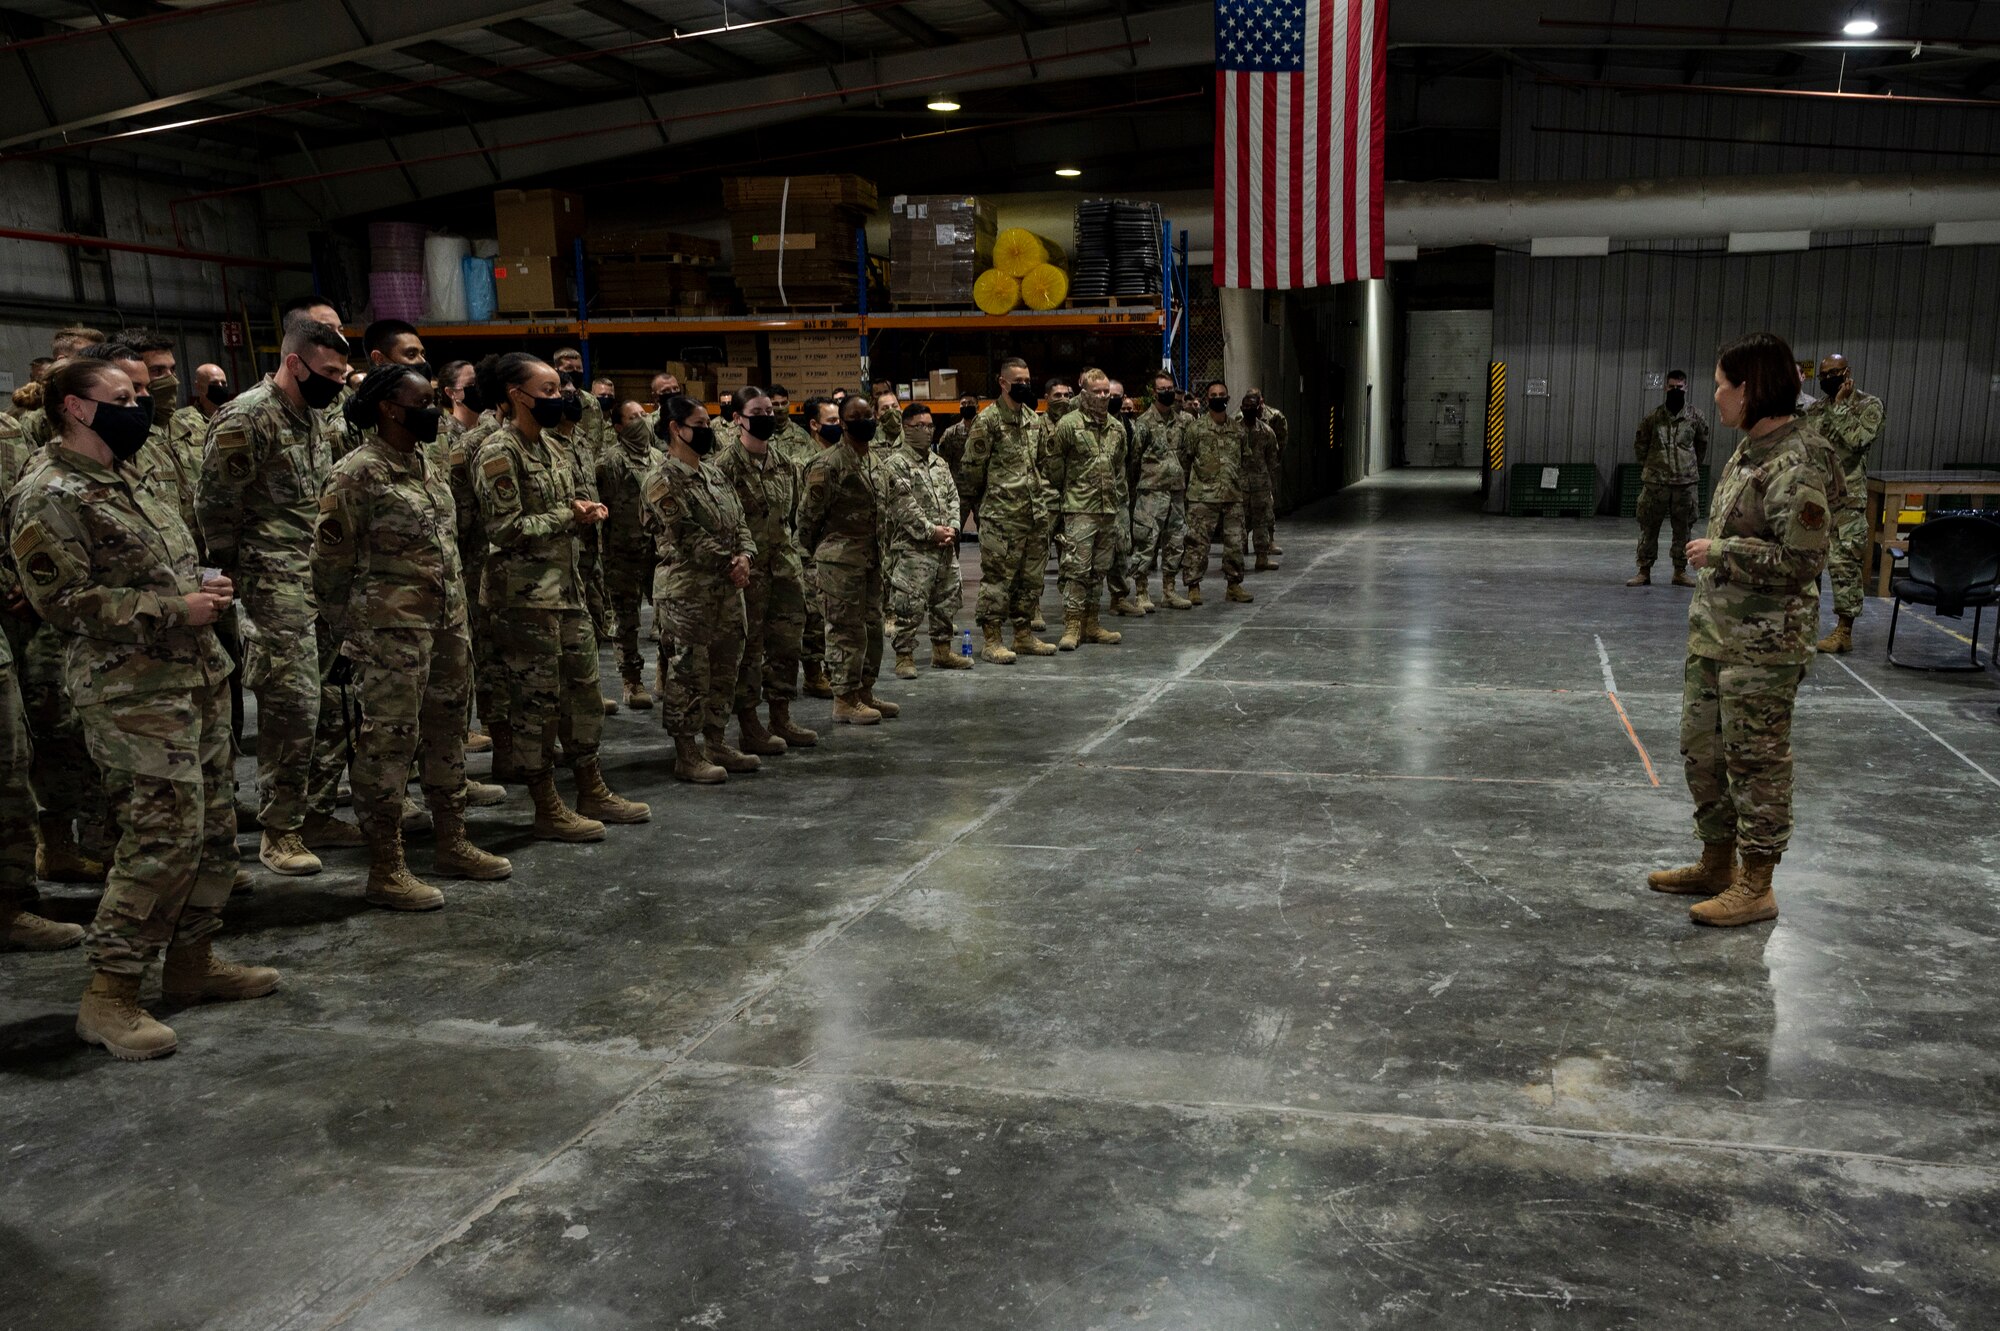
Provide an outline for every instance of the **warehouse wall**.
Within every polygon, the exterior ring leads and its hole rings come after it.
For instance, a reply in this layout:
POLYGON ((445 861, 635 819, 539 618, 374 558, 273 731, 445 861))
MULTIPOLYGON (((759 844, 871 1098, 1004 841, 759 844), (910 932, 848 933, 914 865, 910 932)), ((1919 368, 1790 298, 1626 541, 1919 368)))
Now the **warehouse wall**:
POLYGON ((1483 418, 1493 331, 1492 310, 1466 309, 1462 310, 1412 310, 1406 318, 1407 352, 1403 367, 1403 403, 1404 459, 1407 465, 1419 467, 1467 467, 1480 465, 1484 447, 1483 418))

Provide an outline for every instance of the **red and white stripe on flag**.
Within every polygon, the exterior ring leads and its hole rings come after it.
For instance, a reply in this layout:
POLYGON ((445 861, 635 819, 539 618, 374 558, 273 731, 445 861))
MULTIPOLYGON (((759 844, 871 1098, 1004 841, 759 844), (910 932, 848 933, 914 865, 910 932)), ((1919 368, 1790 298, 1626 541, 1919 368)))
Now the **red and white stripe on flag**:
POLYGON ((1218 0, 1216 37, 1215 280, 1219 286, 1276 289, 1311 287, 1384 275, 1382 230, 1387 0, 1218 0))

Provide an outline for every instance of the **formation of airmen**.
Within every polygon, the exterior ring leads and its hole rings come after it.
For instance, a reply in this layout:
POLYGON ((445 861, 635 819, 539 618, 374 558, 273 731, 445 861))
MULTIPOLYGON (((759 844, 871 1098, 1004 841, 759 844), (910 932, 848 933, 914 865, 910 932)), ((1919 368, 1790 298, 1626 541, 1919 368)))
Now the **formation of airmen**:
POLYGON ((1222 381, 1186 395, 1164 370, 1135 397, 1099 369, 1036 386, 1024 360, 1001 361, 996 402, 967 398, 941 434, 925 404, 901 404, 885 383, 793 404, 782 386, 726 391, 714 417, 669 373, 654 378, 654 404, 623 401, 569 349, 547 360, 519 351, 431 368, 415 327, 381 320, 363 333, 363 370, 332 306, 307 298, 286 309, 279 366, 239 393, 219 365, 198 366, 183 403, 172 342, 143 330, 64 329, 0 425, 0 522, 9 537, 0 590, 0 934, 16 950, 86 946, 91 972, 76 1031, 123 1060, 172 1053, 177 1037, 139 1003, 141 976, 158 959, 169 1003, 254 999, 278 987, 276 970, 226 961, 212 949, 231 892, 249 888, 236 837, 255 824, 262 866, 287 877, 319 873, 326 848, 367 848, 366 901, 401 912, 438 909, 445 894, 410 871, 404 834, 429 830, 436 878, 504 880, 513 866, 469 840, 464 811, 528 788, 537 838, 584 843, 652 813, 609 787, 597 754, 606 713, 653 708, 639 633, 641 603, 653 605, 658 703, 680 781, 715 785, 821 738, 792 715, 800 695, 831 699, 834 723, 875 726, 901 710, 875 692, 889 648, 898 679, 917 677, 918 634, 929 634, 931 669, 971 669, 970 634, 958 639, 961 531, 977 516, 979 660, 995 665, 1120 641, 1099 619, 1197 607, 1218 532, 1228 601, 1245 601, 1246 544, 1258 570, 1275 568, 1274 488, 1287 422, 1252 389, 1235 409, 1222 381), (37 915, 37 880, 105 884, 88 930, 37 915), (256 796, 239 802, 233 774, 247 691, 256 701, 256 796), (1050 644, 1040 609, 1050 550, 1058 552, 1064 629, 1050 644), (599 644, 612 645, 623 696, 603 696, 599 644), (493 783, 468 779, 464 755, 491 750, 493 783), (355 820, 336 815, 345 776, 355 820))

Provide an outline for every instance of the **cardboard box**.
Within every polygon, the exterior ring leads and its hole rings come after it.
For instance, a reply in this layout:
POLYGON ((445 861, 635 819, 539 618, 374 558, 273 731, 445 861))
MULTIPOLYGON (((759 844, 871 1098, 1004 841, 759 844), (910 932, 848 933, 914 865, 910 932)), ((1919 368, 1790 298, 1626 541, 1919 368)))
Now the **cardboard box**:
POLYGON ((934 400, 943 399, 955 399, 960 396, 958 372, 954 369, 934 369, 929 372, 927 385, 928 397, 934 400))
POLYGON ((746 365, 755 364, 759 358, 757 350, 757 338, 755 333, 729 333, 724 336, 725 352, 730 363, 746 365))
POLYGON ((583 202, 579 195, 552 189, 531 190, 505 189, 494 191, 496 235, 503 255, 570 255, 573 250, 573 242, 584 234, 583 202))
POLYGON ((535 254, 503 257, 495 260, 493 268, 497 310, 508 312, 554 311, 568 306, 567 282, 559 279, 556 263, 551 256, 535 254))
POLYGON ((775 209, 783 202, 789 210, 798 210, 801 204, 845 206, 871 213, 877 210, 879 202, 875 184, 859 176, 823 174, 785 177, 730 177, 723 180, 724 206, 731 211, 760 206, 775 209))

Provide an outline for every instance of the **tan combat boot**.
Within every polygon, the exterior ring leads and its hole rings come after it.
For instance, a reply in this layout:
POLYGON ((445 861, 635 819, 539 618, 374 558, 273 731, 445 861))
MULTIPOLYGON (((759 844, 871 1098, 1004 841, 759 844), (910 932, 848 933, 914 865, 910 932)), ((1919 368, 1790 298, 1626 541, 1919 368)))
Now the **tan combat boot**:
POLYGON ((475 754, 489 752, 493 749, 493 741, 490 735, 476 730, 468 731, 465 743, 464 750, 466 754, 475 754))
POLYGON ((1640 564, 1637 568, 1637 574, 1632 578, 1627 580, 1624 585, 1628 587, 1637 587, 1650 585, 1650 565, 1640 564))
POLYGON ((170 945, 166 951, 162 976, 163 999, 173 1004, 184 1005, 213 1001, 238 1001, 264 997, 279 986, 280 974, 275 968, 235 964, 214 955, 211 939, 206 937, 196 942, 170 945))
POLYGON ((515 755, 511 723, 504 721, 496 721, 489 724, 492 746, 491 778, 494 782, 515 784, 524 783, 528 777, 520 770, 515 755))
POLYGON ((565 805, 556 787, 552 769, 530 780, 528 786, 535 808, 533 831, 537 838, 569 842, 592 842, 604 840, 606 834, 604 824, 580 815, 565 805))
POLYGON ((792 748, 814 747, 817 741, 817 732, 793 724, 790 713, 790 699, 774 698, 769 703, 771 720, 770 731, 792 748))
POLYGON ((178 1046, 173 1030, 151 1017, 138 1003, 140 976, 95 972, 81 1000, 75 1030, 80 1039, 89 1044, 99 1045, 116 1058, 127 1061, 140 1061, 172 1054, 178 1046))
POLYGON ((297 832, 273 833, 266 828, 261 835, 259 858, 266 868, 275 873, 288 876, 308 876, 320 872, 323 866, 318 857, 308 850, 297 832))
POLYGON ((1239 583, 1232 583, 1227 586, 1225 600, 1229 602, 1248 603, 1255 601, 1254 595, 1239 583))
POLYGON ((1672 869, 1655 871, 1647 875, 1647 884, 1654 891, 1673 894, 1712 896, 1723 892, 1730 884, 1734 871, 1736 842, 1731 840, 1703 843, 1701 858, 1697 863, 1672 869))
POLYGON ((511 862, 504 857, 484 851, 469 840, 462 812, 440 804, 433 805, 434 841, 434 872, 441 876, 482 881, 496 881, 511 876, 511 862))
POLYGON ((1037 609, 1033 614, 1029 626, 1031 632, 1038 633, 1046 630, 1047 624, 1041 611, 1037 609))
POLYGON ((463 788, 466 807, 494 807, 505 803, 507 799, 505 788, 499 785, 467 779, 463 788))
POLYGON ((1103 629, 1100 622, 1098 609, 1093 606, 1086 609, 1084 616, 1082 641, 1099 645, 1116 645, 1122 641, 1122 633, 1103 629))
POLYGON ((1779 915, 1771 883, 1773 871, 1780 859, 1780 855, 1755 855, 1745 853, 1731 882, 1721 894, 1690 906, 1690 917, 1695 923, 1719 927, 1733 927, 1774 919, 1779 915))
POLYGON ((833 710, 833 718, 836 724, 875 725, 881 720, 881 713, 863 702, 860 693, 857 691, 836 699, 833 710))
POLYGON ((1149 597, 1148 588, 1149 579, 1139 581, 1136 590, 1136 597, 1135 604, 1142 614, 1154 614, 1158 607, 1149 597))
POLYGON ((1674 574, 1671 581, 1671 585, 1679 587, 1693 587, 1697 585, 1695 579, 1689 575, 1684 566, 1676 566, 1674 574))
POLYGON ((756 709, 752 706, 738 711, 737 716, 741 741, 740 748, 745 753, 762 756, 779 756, 784 754, 788 747, 787 741, 766 728, 756 709))
POLYGON ((439 890, 419 880, 407 867, 400 827, 378 833, 371 847, 370 865, 363 898, 370 904, 392 910, 417 912, 438 909, 444 904, 444 896, 439 890))
POLYGON ((916 678, 917 672, 913 653, 897 652, 893 672, 897 678, 909 680, 916 678))
POLYGON ((1016 629, 1012 647, 1016 655, 1051 656, 1056 654, 1057 646, 1039 639, 1035 635, 1038 627, 1045 627, 1038 618, 1029 626, 1016 629))
POLYGON ((609 716, 615 714, 621 709, 618 700, 608 697, 601 697, 602 715, 609 716))
POLYGON ((1283 557, 1284 551, 1274 542, 1268 548, 1268 554, 1274 558, 1283 557))
POLYGON ((861 701, 865 706, 874 710, 884 719, 894 719, 900 715, 900 705, 880 699, 874 693, 872 683, 865 683, 859 695, 861 701))
POLYGON ((1837 627, 1818 642, 1817 649, 1820 653, 1837 654, 1846 654, 1852 650, 1852 629, 1854 617, 1846 615, 1839 615, 1837 623, 1837 627))
POLYGON ((573 770, 579 796, 577 810, 583 817, 604 823, 626 825, 647 822, 650 817, 650 806, 645 803, 626 799, 611 790, 604 779, 599 758, 594 755, 576 760, 573 770))
POLYGON ((1253 568, 1255 572, 1274 571, 1279 570, 1279 565, 1272 561, 1267 551, 1257 554, 1253 568))
POLYGON ((307 849, 342 848, 365 846, 367 842, 359 827, 329 814, 308 813, 298 835, 307 849))
POLYGON ((1015 662, 1017 655, 1005 645, 1003 625, 996 623, 980 625, 983 639, 981 658, 993 664, 1007 665, 1015 662))
POLYGON ((63 816, 42 813, 37 816, 35 866, 36 877, 46 882, 70 884, 100 884, 106 881, 107 865, 82 853, 76 841, 71 820, 63 816))
POLYGON ((933 644, 931 667, 935 669, 955 670, 972 668, 972 660, 953 651, 951 642, 947 640, 933 644))
POLYGON ((1129 597, 1122 596, 1113 598, 1110 605, 1111 612, 1120 616, 1141 616, 1146 612, 1139 603, 1129 597))
POLYGON ((643 684, 642 672, 637 668, 623 673, 623 701, 625 706, 634 710, 650 710, 654 704, 654 700, 643 684))
POLYGON ((1175 577, 1170 574, 1163 574, 1162 579, 1163 602, 1168 608, 1177 609, 1190 608, 1196 603, 1188 597, 1179 594, 1175 589, 1175 577))
POLYGON ((1203 599, 1199 583, 1188 583, 1186 589, 1185 599, 1190 607, 1203 605, 1203 599))
POLYGON ((729 745, 721 726, 703 728, 703 747, 709 762, 720 766, 730 774, 745 774, 757 772, 761 767, 761 761, 756 756, 745 753, 729 745))
POLYGON ((830 699, 835 696, 831 680, 826 674, 822 663, 814 663, 807 669, 802 690, 809 696, 822 699, 830 699))
POLYGON ((0 907, 0 949, 25 951, 55 951, 75 946, 83 939, 85 931, 79 925, 53 921, 25 909, 0 907))
POLYGON ((1064 630, 1057 644, 1057 650, 1065 652, 1075 651, 1083 639, 1083 613, 1080 608, 1075 610, 1065 610, 1064 630))
POLYGON ((720 784, 726 782, 728 774, 723 768, 710 762, 702 751, 700 743, 693 736, 675 735, 674 739, 676 758, 673 771, 676 779, 698 784, 720 784))

